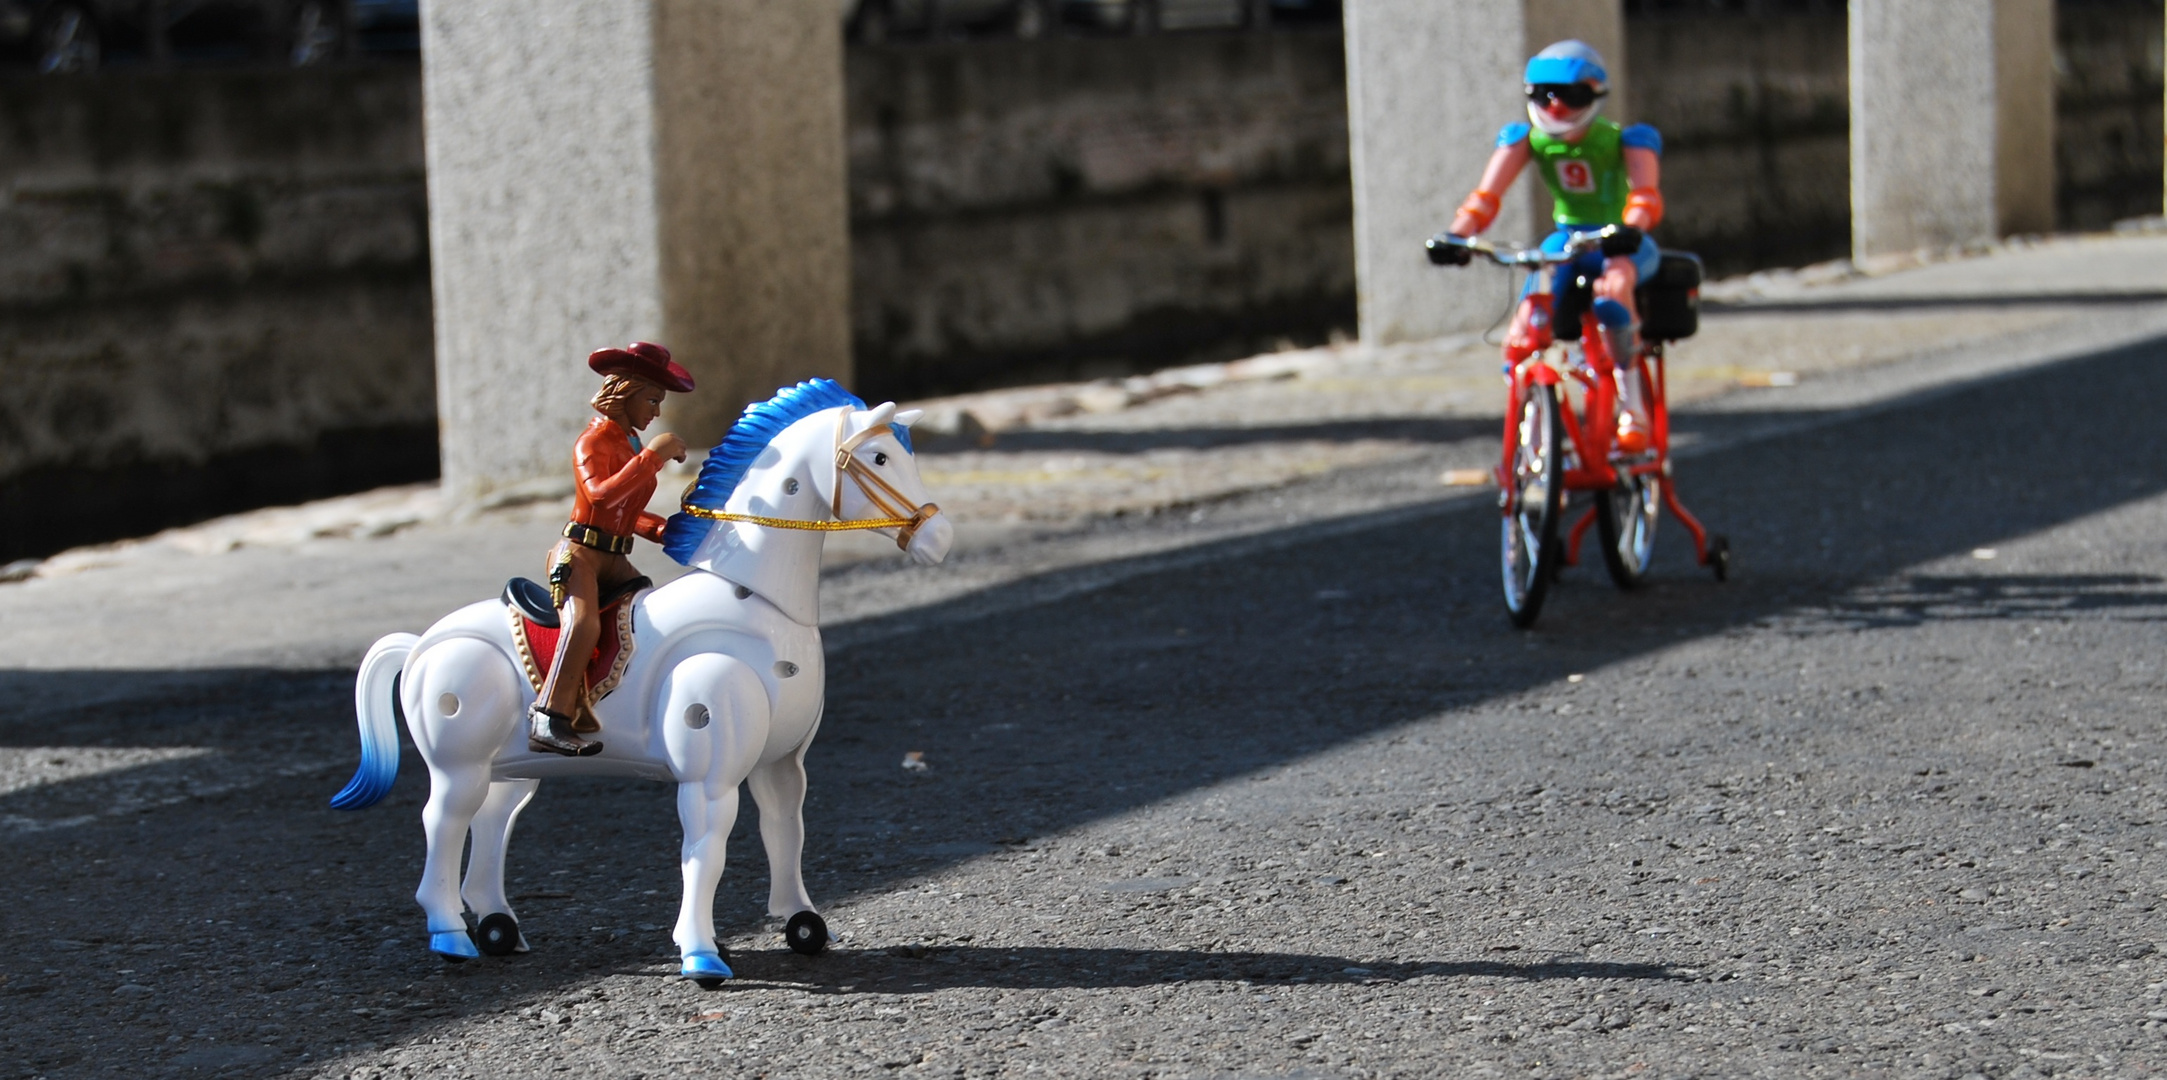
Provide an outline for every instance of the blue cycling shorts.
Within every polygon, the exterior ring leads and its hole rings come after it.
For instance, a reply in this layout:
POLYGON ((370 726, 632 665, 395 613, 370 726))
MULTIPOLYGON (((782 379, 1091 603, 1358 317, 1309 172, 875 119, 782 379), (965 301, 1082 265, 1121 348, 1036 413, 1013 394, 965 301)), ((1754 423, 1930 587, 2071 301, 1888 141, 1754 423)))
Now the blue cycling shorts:
MULTIPOLYGON (((1585 276, 1592 279, 1602 274, 1606 260, 1599 250, 1582 254, 1569 262, 1557 264, 1552 271, 1551 290, 1553 294, 1562 294, 1575 276, 1585 276)), ((1653 238, 1644 233, 1640 247, 1630 258, 1641 282, 1647 281, 1660 267, 1661 252, 1653 238)), ((1599 231, 1606 226, 1575 226, 1561 225, 1541 243, 1540 248, 1547 253, 1562 254, 1571 240, 1579 236, 1599 231)), ((1525 291, 1532 291, 1535 279, 1531 274, 1525 291)))

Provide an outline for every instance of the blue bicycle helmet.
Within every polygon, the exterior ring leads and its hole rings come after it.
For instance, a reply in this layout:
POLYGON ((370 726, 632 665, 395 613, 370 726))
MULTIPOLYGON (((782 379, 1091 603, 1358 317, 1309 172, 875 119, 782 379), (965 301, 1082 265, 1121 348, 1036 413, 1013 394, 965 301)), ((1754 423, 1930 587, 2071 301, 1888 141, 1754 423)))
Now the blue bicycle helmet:
POLYGON ((1594 48, 1579 40, 1566 40, 1549 45, 1531 58, 1526 67, 1524 81, 1527 85, 1547 84, 1594 83, 1598 89, 1607 89, 1607 69, 1602 57, 1594 48))
POLYGON ((1607 70, 1598 52, 1582 41, 1570 40, 1550 44, 1529 61, 1524 72, 1529 101, 1527 111, 1531 123, 1551 136, 1568 137, 1586 128, 1601 109, 1601 98, 1607 94, 1607 70))

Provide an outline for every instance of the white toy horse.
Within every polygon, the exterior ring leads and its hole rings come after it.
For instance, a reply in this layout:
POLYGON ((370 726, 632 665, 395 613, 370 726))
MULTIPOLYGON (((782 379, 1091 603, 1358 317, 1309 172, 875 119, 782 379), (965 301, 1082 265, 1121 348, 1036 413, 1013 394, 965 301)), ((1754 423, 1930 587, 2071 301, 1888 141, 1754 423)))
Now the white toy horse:
POLYGON ((331 804, 358 810, 381 800, 396 776, 399 754, 395 717, 404 719, 430 773, 431 793, 423 813, 429 853, 416 898, 427 913, 431 950, 451 961, 526 950, 503 885, 504 856, 512 825, 545 776, 633 776, 677 783, 682 832, 683 897, 674 932, 685 976, 709 985, 732 975, 715 942, 713 900, 738 807, 738 785, 749 782, 771 871, 770 914, 789 917, 785 939, 798 953, 817 954, 831 939, 804 887, 801 873, 803 762, 824 704, 824 659, 817 619, 818 580, 825 532, 867 528, 888 532, 918 564, 939 563, 952 543, 952 527, 925 496, 907 430, 917 413, 866 405, 832 381, 813 379, 749 407, 708 459, 665 534, 664 552, 699 571, 633 600, 631 655, 613 689, 592 705, 606 747, 594 757, 569 757, 529 751, 522 716, 534 696, 514 639, 519 591, 540 588, 515 578, 504 599, 478 602, 447 615, 424 635, 392 634, 373 644, 361 664, 355 690, 363 757, 354 777, 331 804), (472 854, 463 883, 457 878, 463 839, 471 830, 472 854))

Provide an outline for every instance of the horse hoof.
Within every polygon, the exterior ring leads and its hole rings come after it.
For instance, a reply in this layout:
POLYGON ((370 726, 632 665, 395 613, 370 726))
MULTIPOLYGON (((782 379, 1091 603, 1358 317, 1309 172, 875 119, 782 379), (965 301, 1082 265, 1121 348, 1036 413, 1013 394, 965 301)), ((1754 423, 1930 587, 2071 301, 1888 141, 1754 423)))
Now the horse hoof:
POLYGON ((718 954, 710 952, 692 952, 683 955, 681 975, 698 983, 704 988, 712 989, 723 981, 734 977, 734 973, 718 954))
POLYGON ((491 956, 505 956, 521 950, 524 942, 515 919, 507 913, 499 912, 481 919, 471 934, 481 953, 491 956))
POLYGON ((432 952, 450 962, 454 963, 481 956, 473 940, 465 930, 456 931, 434 932, 430 935, 430 948, 432 952))
POLYGON ((785 925, 784 934, 790 948, 801 955, 814 956, 824 951, 831 939, 828 929, 823 919, 812 911, 803 911, 792 916, 785 925))

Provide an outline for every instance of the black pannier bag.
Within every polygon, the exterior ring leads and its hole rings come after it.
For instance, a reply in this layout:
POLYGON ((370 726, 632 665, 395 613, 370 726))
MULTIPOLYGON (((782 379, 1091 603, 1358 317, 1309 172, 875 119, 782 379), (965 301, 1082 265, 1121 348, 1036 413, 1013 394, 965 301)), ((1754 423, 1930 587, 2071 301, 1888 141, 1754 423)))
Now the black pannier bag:
POLYGON ((1645 342, 1674 341, 1692 336, 1697 330, 1700 305, 1699 290, 1703 280, 1702 260, 1689 252, 1663 251, 1657 272, 1637 288, 1636 301, 1642 320, 1640 335, 1645 342))

